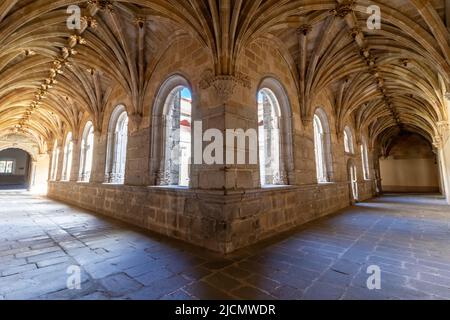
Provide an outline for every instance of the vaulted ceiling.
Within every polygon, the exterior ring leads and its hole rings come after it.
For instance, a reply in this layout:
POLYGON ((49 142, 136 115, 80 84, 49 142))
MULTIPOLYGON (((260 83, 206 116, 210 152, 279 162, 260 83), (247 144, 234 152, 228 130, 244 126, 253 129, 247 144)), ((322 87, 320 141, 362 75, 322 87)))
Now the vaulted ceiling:
POLYGON ((131 111, 140 115, 144 107, 143 96, 149 77, 161 55, 177 36, 189 35, 198 39, 210 52, 217 75, 232 75, 236 72, 238 58, 244 48, 257 39, 265 38, 275 42, 294 73, 303 118, 311 117, 313 96, 327 89, 334 95, 336 124, 340 131, 348 119, 352 119, 358 131, 368 129, 370 137, 386 144, 401 131, 415 131, 435 143, 438 139, 440 126, 449 119, 445 95, 450 88, 450 34, 447 28, 446 0, 380 0, 376 1, 326 0, 96 0, 85 1, 67 0, 3 0, 0 4, 0 140, 7 135, 21 135, 36 142, 42 152, 55 137, 61 136, 65 128, 78 128, 83 114, 88 113, 98 126, 102 121, 106 102, 114 85, 119 84, 132 99, 131 111), (67 7, 78 4, 82 10, 82 28, 78 31, 67 29, 67 7), (369 5, 379 5, 382 16, 382 30, 368 30, 367 25, 369 5))

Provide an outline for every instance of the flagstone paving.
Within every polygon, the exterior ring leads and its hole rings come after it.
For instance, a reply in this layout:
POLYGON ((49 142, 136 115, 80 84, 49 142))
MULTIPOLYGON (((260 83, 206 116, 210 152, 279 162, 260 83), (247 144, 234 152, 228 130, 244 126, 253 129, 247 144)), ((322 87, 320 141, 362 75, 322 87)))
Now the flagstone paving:
POLYGON ((44 198, 35 197, 22 191, 0 191, 0 299, 246 299, 450 299, 450 208, 438 196, 412 195, 388 195, 350 208, 229 256, 225 257, 124 224, 95 214, 44 198), (368 290, 367 283, 370 276, 367 272, 369 266, 378 266, 381 271, 381 290, 368 290), (76 284, 78 270, 80 274, 81 283, 78 290, 76 284))

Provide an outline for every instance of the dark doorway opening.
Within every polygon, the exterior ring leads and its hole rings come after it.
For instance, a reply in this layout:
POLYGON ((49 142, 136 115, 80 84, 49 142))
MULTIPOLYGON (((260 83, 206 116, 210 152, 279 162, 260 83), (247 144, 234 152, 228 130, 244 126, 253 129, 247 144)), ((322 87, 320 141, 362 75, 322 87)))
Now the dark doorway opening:
POLYGON ((20 149, 11 148, 0 151, 0 190, 28 189, 30 184, 31 160, 30 155, 26 152, 20 149))

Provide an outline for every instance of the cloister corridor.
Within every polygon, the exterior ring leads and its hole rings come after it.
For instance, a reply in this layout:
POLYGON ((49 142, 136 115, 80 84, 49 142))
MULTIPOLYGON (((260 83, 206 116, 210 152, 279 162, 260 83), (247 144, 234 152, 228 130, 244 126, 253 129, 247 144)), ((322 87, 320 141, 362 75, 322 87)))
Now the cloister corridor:
POLYGON ((0 191, 0 299, 184 299, 431 299, 450 299, 450 212, 443 198, 431 195, 388 195, 354 206, 285 234, 227 256, 223 256, 122 223, 45 198, 31 195, 24 191, 0 191), (372 264, 381 268, 381 290, 367 290, 367 268, 372 264), (81 289, 67 289, 68 269, 72 265, 81 269, 81 289))

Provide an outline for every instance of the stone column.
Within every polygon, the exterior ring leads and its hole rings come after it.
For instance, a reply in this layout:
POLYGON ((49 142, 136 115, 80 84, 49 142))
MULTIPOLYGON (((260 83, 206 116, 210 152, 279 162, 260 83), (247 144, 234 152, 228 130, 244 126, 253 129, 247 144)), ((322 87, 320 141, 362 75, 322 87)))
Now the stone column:
POLYGON ((80 161, 81 143, 82 139, 73 139, 72 141, 73 145, 72 158, 72 166, 70 174, 70 179, 68 179, 72 182, 77 182, 79 179, 80 161))
MULTIPOLYGON (((273 133, 274 129, 272 123, 273 122, 272 115, 272 108, 268 98, 264 95, 263 102, 263 116, 264 136, 259 139, 264 139, 266 148, 265 149, 265 157, 266 161, 273 157, 272 152, 272 148, 273 140, 272 142, 273 133)), ((260 166, 264 166, 265 172, 265 176, 264 178, 267 182, 272 175, 273 177, 273 171, 270 165, 268 167, 267 163, 262 163, 260 158, 260 166)), ((268 181, 270 182, 271 185, 273 181, 268 181)))
POLYGON ((348 163, 349 158, 346 154, 344 148, 344 138, 342 130, 341 132, 337 132, 336 139, 336 144, 333 145, 332 151, 335 158, 336 177, 336 181, 341 182, 349 182, 348 163))
POLYGON ((53 156, 53 153, 54 145, 53 145, 47 149, 47 154, 49 158, 49 164, 47 180, 50 181, 52 180, 51 174, 52 176, 52 171, 53 163, 55 160, 53 156))
POLYGON ((380 154, 376 153, 373 160, 374 162, 374 166, 373 177, 375 180, 375 185, 377 194, 379 195, 383 193, 382 186, 382 181, 380 163, 380 154))
POLYGON ((443 152, 442 147, 440 148, 435 148, 434 153, 435 151, 438 166, 439 178, 439 190, 442 195, 446 196, 446 181, 445 183, 446 178, 445 174, 446 168, 445 170, 444 156, 443 152))
POLYGON ((127 145, 126 167, 125 174, 125 184, 135 186, 150 185, 149 172, 149 163, 150 141, 150 133, 148 127, 142 129, 142 116, 138 114, 129 115, 129 122, 128 126, 129 130, 127 145))
POLYGON ((90 182, 93 183, 104 183, 105 179, 107 143, 107 135, 102 134, 100 131, 96 130, 94 132, 94 137, 93 156, 91 173, 90 182))
POLYGON ((260 187, 259 164, 248 164, 250 155, 258 157, 258 143, 251 145, 247 139, 243 152, 246 154, 246 164, 236 164, 238 145, 236 140, 233 146, 226 147, 226 129, 242 129, 246 131, 251 128, 257 137, 258 127, 257 100, 249 80, 244 75, 232 76, 214 76, 211 72, 204 75, 200 88, 198 105, 194 107, 192 117, 194 122, 202 121, 202 133, 209 129, 213 129, 217 132, 221 132, 224 138, 224 152, 223 164, 207 165, 195 156, 199 149, 203 151, 212 142, 203 142, 196 138, 195 131, 200 129, 195 125, 193 140, 193 155, 194 163, 191 169, 191 187, 197 189, 220 190, 233 190, 252 189, 260 187), (226 164, 227 155, 234 155, 234 164, 226 164))
POLYGON ((33 159, 31 162, 29 176, 29 190, 32 190, 34 187, 35 183, 35 179, 36 165, 37 161, 33 159))
POLYGON ((445 138, 441 136, 439 137, 435 137, 434 147, 436 148, 437 159, 439 167, 440 185, 441 191, 446 198, 448 203, 450 204, 450 139, 442 139, 445 138))
MULTIPOLYGON (((438 133, 433 139, 433 146, 434 146, 438 164, 440 185, 440 189, 441 193, 445 196, 450 205, 450 123, 446 121, 441 122, 437 123, 438 133)), ((450 111, 450 105, 449 108, 450 111)))
POLYGON ((49 168, 50 158, 48 154, 39 154, 36 160, 35 159, 32 163, 30 175, 31 177, 30 191, 34 193, 43 195, 47 193, 47 179, 49 172, 49 168))
POLYGON ((439 151, 439 160, 441 164, 442 168, 442 173, 444 188, 444 194, 447 200, 447 203, 450 204, 450 139, 439 151))
POLYGON ((64 153, 64 146, 60 144, 58 144, 59 155, 58 158, 58 164, 57 168, 56 181, 61 181, 62 177, 64 162, 65 158, 64 153))
POLYGON ((295 167, 300 169, 302 173, 301 177, 299 177, 300 184, 317 184, 317 171, 315 151, 314 123, 312 117, 310 118, 302 118, 303 130, 303 136, 299 140, 297 148, 297 157, 295 160, 295 167))

